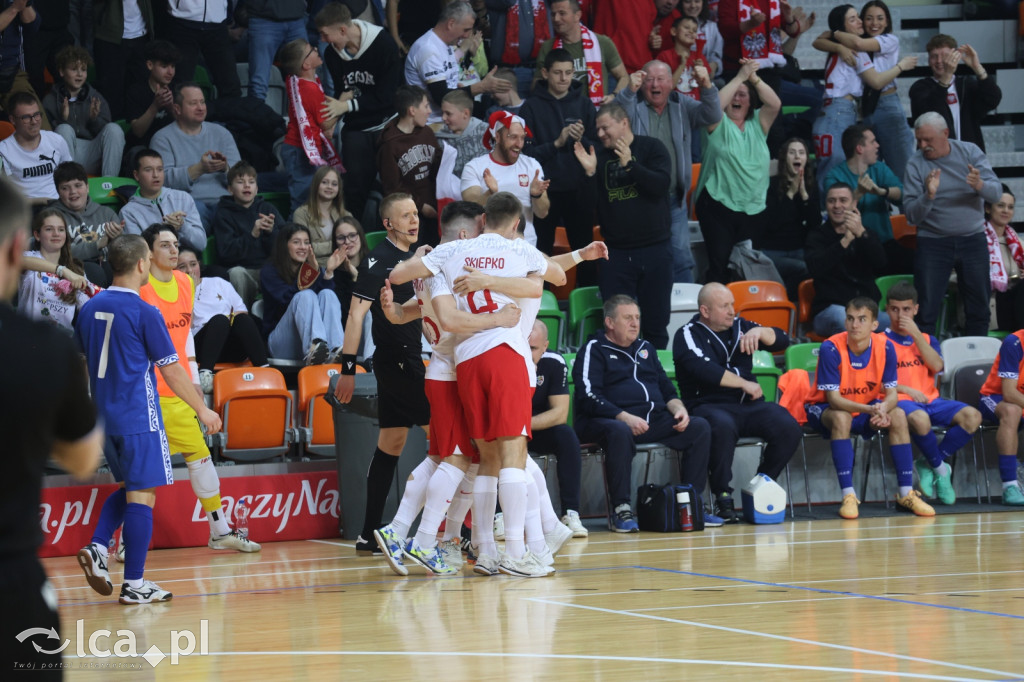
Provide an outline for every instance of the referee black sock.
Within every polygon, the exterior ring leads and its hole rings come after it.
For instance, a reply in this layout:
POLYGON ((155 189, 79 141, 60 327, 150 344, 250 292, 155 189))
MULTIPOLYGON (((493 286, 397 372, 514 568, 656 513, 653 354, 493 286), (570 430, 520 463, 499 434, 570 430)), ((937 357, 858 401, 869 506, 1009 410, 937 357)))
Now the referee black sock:
POLYGON ((382 525, 382 515, 393 480, 399 457, 387 454, 377 447, 374 453, 367 475, 367 489, 364 525, 361 535, 366 540, 371 539, 373 531, 382 525))

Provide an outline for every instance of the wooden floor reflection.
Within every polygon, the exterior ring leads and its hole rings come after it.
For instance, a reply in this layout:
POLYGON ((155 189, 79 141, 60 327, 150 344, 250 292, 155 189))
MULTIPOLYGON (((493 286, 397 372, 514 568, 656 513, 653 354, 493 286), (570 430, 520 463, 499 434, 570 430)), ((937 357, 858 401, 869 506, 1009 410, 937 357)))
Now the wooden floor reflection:
MULTIPOLYGON (((74 642, 65 652, 69 680, 92 680, 120 676, 103 665, 134 663, 133 679, 245 680, 314 679, 568 680, 793 679, 1023 679, 1024 669, 1024 513, 954 514, 924 519, 902 515, 854 522, 824 521, 719 528, 700 533, 619 535, 597 530, 586 540, 571 540, 555 564, 559 572, 547 579, 484 578, 467 573, 455 578, 397 577, 378 559, 355 557, 352 546, 342 540, 268 543, 259 555, 224 554, 202 549, 152 551, 146 576, 176 594, 171 603, 127 608, 88 589, 73 557, 44 561, 60 597, 64 637, 73 637, 79 618, 86 636, 100 629, 133 631, 140 654, 153 647, 170 654, 172 631, 198 633, 206 619, 209 650, 152 665, 141 659, 78 657, 74 642)), ((187 648, 187 637, 178 634, 179 649, 187 648)), ((112 647, 118 635, 97 642, 112 647)))

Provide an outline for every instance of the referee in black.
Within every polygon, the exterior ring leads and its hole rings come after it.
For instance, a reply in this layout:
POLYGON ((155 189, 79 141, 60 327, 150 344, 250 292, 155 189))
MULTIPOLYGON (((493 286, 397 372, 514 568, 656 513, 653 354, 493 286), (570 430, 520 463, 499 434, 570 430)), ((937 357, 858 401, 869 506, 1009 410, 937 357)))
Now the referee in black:
MULTIPOLYGON (((380 429, 377 445, 367 475, 367 494, 363 528, 356 542, 357 554, 380 553, 372 531, 381 526, 384 507, 409 430, 413 425, 428 426, 430 413, 424 390, 425 367, 421 355, 421 321, 417 319, 400 325, 391 324, 381 310, 379 294, 392 269, 399 263, 413 256, 412 247, 418 240, 419 218, 416 204, 410 194, 393 193, 383 199, 379 209, 388 237, 374 248, 359 265, 344 334, 341 375, 336 384, 335 396, 344 404, 352 399, 357 354, 367 311, 372 311, 373 369, 378 385, 378 418, 380 429)), ((416 297, 413 282, 393 287, 395 301, 404 303, 416 297)))
POLYGON ((61 653, 44 653, 59 649, 65 640, 60 634, 56 595, 36 554, 42 540, 39 517, 41 483, 49 457, 73 474, 82 478, 96 469, 103 446, 103 429, 97 425, 96 409, 89 396, 86 369, 71 339, 50 326, 17 315, 9 303, 18 287, 21 257, 27 247, 30 216, 24 195, 7 179, 0 179, 0 304, 0 412, 0 432, 3 436, 4 474, 0 479, 0 592, 3 596, 3 616, 0 620, 0 670, 5 674, 33 671, 26 679, 61 679, 61 653), (19 634, 36 628, 58 632, 57 639, 43 633, 19 634))

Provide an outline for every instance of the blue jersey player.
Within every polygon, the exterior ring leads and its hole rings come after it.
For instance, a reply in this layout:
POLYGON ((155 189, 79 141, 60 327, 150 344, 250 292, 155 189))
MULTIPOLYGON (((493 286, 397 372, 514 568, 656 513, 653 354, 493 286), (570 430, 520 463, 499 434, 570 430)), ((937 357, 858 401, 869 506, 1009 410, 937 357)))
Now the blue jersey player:
POLYGON ((126 548, 124 579, 119 600, 123 604, 138 604, 170 600, 172 594, 143 578, 146 555, 151 537, 157 487, 173 483, 169 449, 159 406, 155 368, 159 368, 169 387, 194 410, 209 434, 217 432, 222 425, 219 416, 204 405, 189 376, 181 366, 159 310, 139 298, 139 288, 148 281, 151 253, 144 239, 136 235, 124 235, 110 244, 108 254, 114 277, 112 286, 89 301, 81 310, 75 337, 87 358, 93 397, 105 422, 108 437, 107 462, 121 488, 109 496, 103 506, 91 543, 76 555, 92 588, 104 596, 113 591, 106 565, 108 544, 114 531, 123 523, 126 548))

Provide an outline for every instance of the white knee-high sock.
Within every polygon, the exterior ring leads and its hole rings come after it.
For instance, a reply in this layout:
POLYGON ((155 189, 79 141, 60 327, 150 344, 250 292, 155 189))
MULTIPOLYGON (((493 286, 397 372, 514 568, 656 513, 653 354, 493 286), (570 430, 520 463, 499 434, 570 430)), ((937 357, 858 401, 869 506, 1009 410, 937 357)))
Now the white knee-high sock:
POLYGON ((436 537, 440 524, 445 517, 450 503, 457 493, 458 488, 463 479, 463 472, 455 466, 447 462, 442 462, 431 478, 427 490, 423 512, 416 536, 416 542, 419 547, 425 549, 430 549, 436 546, 436 537))
POLYGON ((461 538, 461 528, 465 520, 466 515, 473 503, 473 490, 479 465, 473 463, 466 472, 456 494, 448 508, 443 538, 444 542, 456 538, 461 538))
POLYGON ((486 555, 497 558, 498 553, 493 534, 493 525, 497 500, 498 478, 493 476, 485 476, 479 475, 476 479, 474 486, 473 519, 472 536, 474 545, 476 545, 479 551, 478 555, 486 555))
POLYGON ((527 476, 524 469, 514 468, 502 468, 499 473, 498 482, 498 496, 503 510, 505 527, 505 541, 506 553, 514 559, 521 559, 525 552, 525 543, 524 532, 527 504, 527 476))
POLYGON ((527 458, 526 470, 533 480, 537 490, 539 506, 540 521, 544 533, 549 533, 561 522, 554 509, 551 501, 544 473, 531 456, 527 458))
POLYGON ((411 473, 407 481, 401 501, 391 524, 393 528, 403 539, 408 537, 411 526, 424 504, 430 479, 438 468, 438 464, 429 458, 425 458, 411 473))
POLYGON ((539 506, 540 498, 534 478, 527 474, 527 501, 525 521, 525 542, 532 552, 539 555, 543 554, 547 546, 541 522, 541 514, 539 506))

